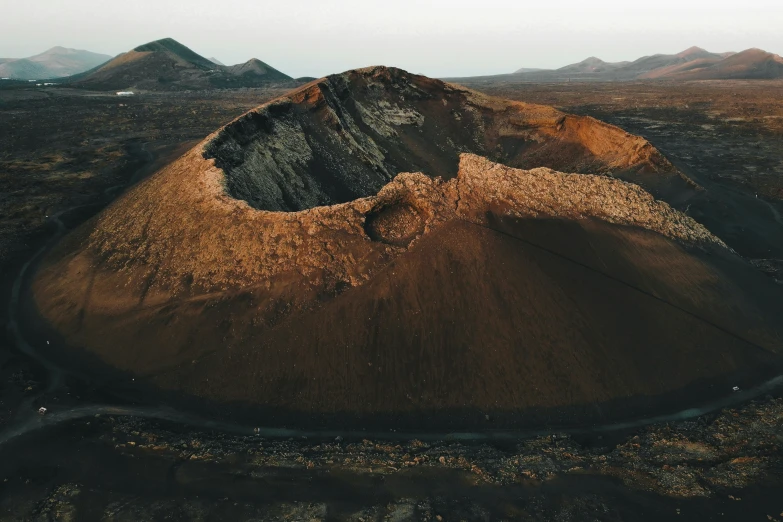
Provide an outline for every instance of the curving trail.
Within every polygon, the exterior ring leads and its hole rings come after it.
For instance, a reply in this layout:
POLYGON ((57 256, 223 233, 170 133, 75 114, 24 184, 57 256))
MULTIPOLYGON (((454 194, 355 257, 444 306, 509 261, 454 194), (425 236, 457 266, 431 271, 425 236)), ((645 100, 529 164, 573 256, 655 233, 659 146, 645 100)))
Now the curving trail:
MULTIPOLYGON (((23 265, 13 283, 8 302, 8 321, 6 327, 14 346, 18 351, 34 361, 46 370, 48 378, 47 385, 41 393, 26 400, 20 405, 18 417, 11 424, 0 436, 0 441, 4 441, 7 433, 17 431, 18 427, 30 424, 32 420, 38 417, 33 406, 40 397, 58 391, 64 388, 65 371, 57 365, 40 354, 30 342, 24 337, 19 321, 22 290, 31 268, 42 257, 69 231, 61 218, 69 213, 84 208, 95 206, 101 203, 91 203, 71 207, 49 216, 47 222, 55 228, 54 233, 23 265)), ((138 181, 138 174, 155 161, 155 156, 147 150, 148 143, 142 143, 141 150, 147 159, 145 165, 137 171, 127 184, 114 185, 105 189, 103 195, 110 201, 123 189, 138 181)))
POLYGON ((761 202, 762 202, 768 207, 772 214, 774 219, 778 224, 783 225, 783 219, 780 213, 774 205, 764 199, 759 198, 761 202))

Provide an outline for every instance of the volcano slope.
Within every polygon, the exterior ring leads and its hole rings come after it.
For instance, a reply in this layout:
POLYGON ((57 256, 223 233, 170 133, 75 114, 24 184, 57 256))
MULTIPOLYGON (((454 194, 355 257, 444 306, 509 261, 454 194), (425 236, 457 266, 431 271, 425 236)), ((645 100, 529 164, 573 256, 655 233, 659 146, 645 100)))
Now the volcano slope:
POLYGON ((31 288, 38 310, 72 348, 80 348, 173 397, 195 397, 198 405, 222 415, 247 415, 267 425, 438 429, 515 428, 612 420, 683 407, 730 392, 732 384, 751 385, 776 372, 781 348, 781 291, 700 225, 635 185, 611 177, 508 167, 474 152, 517 166, 545 165, 578 172, 593 171, 625 177, 669 193, 695 191, 647 141, 595 120, 564 115, 550 108, 500 100, 394 69, 372 68, 326 77, 247 113, 138 186, 67 238, 44 259, 31 288))

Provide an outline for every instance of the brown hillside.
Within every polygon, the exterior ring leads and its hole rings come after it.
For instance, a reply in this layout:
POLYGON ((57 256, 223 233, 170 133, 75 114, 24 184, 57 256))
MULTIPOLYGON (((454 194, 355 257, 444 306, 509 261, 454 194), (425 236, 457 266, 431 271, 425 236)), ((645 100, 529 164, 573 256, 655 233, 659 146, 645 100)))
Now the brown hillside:
POLYGON ((758 49, 750 49, 734 54, 708 67, 696 70, 683 72, 670 75, 671 78, 689 80, 728 79, 774 79, 783 78, 783 58, 775 54, 758 49))
POLYGON ((563 67, 555 70, 560 73, 573 73, 577 74, 584 73, 602 73, 614 70, 627 64, 629 62, 609 63, 604 61, 596 57, 589 57, 581 62, 563 67))
POLYGON ((676 54, 658 54, 642 57, 632 62, 607 63, 594 57, 554 70, 521 70, 511 75, 505 75, 469 78, 461 79, 466 83, 502 81, 548 82, 575 81, 627 81, 653 79, 689 80, 732 79, 774 79, 783 77, 783 59, 778 56, 759 49, 749 49, 739 53, 730 52, 712 53, 698 47, 692 47, 676 54))
POLYGON ((664 397, 687 388, 703 394, 681 397, 680 408, 705 395, 731 394, 730 387, 708 388, 713 383, 743 374, 750 383, 768 373, 781 350, 781 292, 700 225, 634 185, 609 177, 511 168, 456 150, 469 144, 519 163, 545 161, 586 168, 681 180, 659 154, 643 140, 591 119, 570 117, 548 108, 502 101, 396 70, 375 68, 322 79, 239 118, 133 190, 61 244, 44 261, 32 287, 39 310, 71 346, 84 347, 108 364, 131 372, 146 383, 217 403, 250 405, 269 424, 345 421, 359 427, 411 425, 454 429, 474 427, 489 414, 505 427, 558 422, 584 422, 637 415, 662 408, 664 397), (422 163, 425 174, 396 174, 395 167, 422 163))
POLYGON ((713 65, 723 60, 723 57, 710 57, 706 58, 698 58, 686 62, 659 68, 645 73, 639 76, 639 79, 657 79, 671 77, 678 74, 699 70, 713 65))
POLYGON ((71 78, 70 82, 83 87, 101 90, 110 90, 132 88, 147 90, 164 90, 205 89, 217 87, 251 87, 270 82, 282 82, 292 80, 288 76, 258 60, 251 60, 245 64, 228 67, 217 64, 201 56, 173 39, 167 38, 145 44, 120 55, 100 67, 71 78))

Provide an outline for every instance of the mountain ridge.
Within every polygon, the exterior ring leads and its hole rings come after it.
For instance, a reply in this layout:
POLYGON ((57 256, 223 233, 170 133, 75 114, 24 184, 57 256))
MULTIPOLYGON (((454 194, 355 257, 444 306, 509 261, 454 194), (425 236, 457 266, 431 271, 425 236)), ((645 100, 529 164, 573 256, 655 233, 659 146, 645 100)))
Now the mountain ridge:
POLYGON ((633 61, 612 63, 593 57, 557 69, 541 70, 528 70, 522 69, 507 75, 498 75, 532 81, 568 81, 572 80, 607 81, 625 81, 651 79, 666 80, 735 79, 772 79, 783 78, 783 58, 773 53, 753 48, 738 52, 712 53, 698 46, 694 46, 675 54, 656 54, 641 57, 633 61))
POLYGON ((68 79, 69 83, 82 87, 101 90, 139 89, 144 90, 178 90, 260 86, 275 82, 293 81, 291 77, 255 58, 245 63, 232 66, 224 66, 202 56, 172 38, 164 38, 138 46, 127 52, 121 54, 110 61, 94 69, 68 79))
POLYGON ((25 58, 15 59, 6 58, 0 60, 0 77, 6 77, 23 80, 63 78, 84 72, 111 60, 111 56, 83 50, 66 48, 61 46, 55 46, 40 54, 25 58))

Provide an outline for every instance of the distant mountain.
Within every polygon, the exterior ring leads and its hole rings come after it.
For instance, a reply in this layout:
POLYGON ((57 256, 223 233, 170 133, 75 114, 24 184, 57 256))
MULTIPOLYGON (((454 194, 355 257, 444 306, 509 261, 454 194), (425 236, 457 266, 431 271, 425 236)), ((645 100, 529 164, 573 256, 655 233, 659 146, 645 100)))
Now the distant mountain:
POLYGON ((778 79, 783 78, 783 57, 759 49, 753 48, 732 55, 714 63, 669 75, 670 78, 693 80, 716 79, 778 79))
POLYGON ((622 69, 620 73, 624 76, 638 78, 656 78, 665 76, 655 72, 666 68, 676 67, 683 64, 699 60, 716 61, 723 59, 719 54, 711 53, 698 47, 692 47, 682 52, 672 55, 658 54, 651 56, 643 57, 632 62, 622 69))
MULTIPOLYGON (((527 81, 624 81, 647 79, 674 79, 689 80, 712 79, 760 79, 783 78, 783 57, 758 49, 751 49, 738 53, 733 52, 713 53, 695 46, 676 54, 657 54, 643 57, 631 62, 610 63, 594 57, 554 70, 537 70, 521 69, 511 74, 499 76, 512 80, 527 81)), ((492 77, 476 77, 472 80, 492 81, 492 77)))
POLYGON ((0 65, 0 77, 4 77, 21 80, 38 79, 53 77, 56 75, 50 75, 48 69, 44 66, 28 59, 19 59, 17 60, 12 60, 0 65))
POLYGON ((535 72, 544 71, 547 69, 535 68, 521 68, 516 71, 515 70, 515 74, 524 73, 535 72))
POLYGON ((78 74, 93 68, 110 60, 111 56, 80 50, 59 47, 54 47, 43 53, 31 57, 19 59, 0 59, 0 77, 6 77, 25 80, 32 79, 43 79, 60 78, 78 74))
POLYGON ((638 76, 638 79, 653 79, 668 78, 684 72, 711 66, 724 58, 699 58, 693 60, 662 67, 648 71, 638 76))
POLYGON ((216 64, 221 65, 226 65, 215 57, 210 57, 209 60, 216 64))
POLYGON ((248 76, 255 77, 272 77, 289 79, 291 78, 287 76, 263 62, 257 59, 253 58, 244 63, 231 66, 224 66, 226 71, 235 76, 244 77, 248 76))
POLYGON ((557 70, 557 72, 564 73, 600 73, 615 70, 628 64, 628 62, 622 62, 612 63, 606 62, 596 57, 590 57, 581 62, 563 67, 557 70))
POLYGON ((720 57, 724 57, 720 54, 712 53, 702 48, 694 46, 674 55, 678 58, 689 60, 693 60, 707 58, 720 57))
POLYGON ((640 59, 632 63, 635 67, 629 69, 629 71, 638 72, 643 71, 637 78, 644 79, 648 79, 663 78, 683 72, 706 67, 722 60, 735 53, 725 53, 719 54, 709 52, 701 48, 695 46, 675 55, 656 55, 640 59))
POLYGON ((177 90, 259 86, 272 82, 291 81, 290 77, 257 59, 253 59, 243 64, 231 66, 223 66, 198 54, 171 38, 166 38, 142 45, 118 56, 106 64, 69 79, 71 83, 83 87, 100 90, 140 89, 145 90, 177 90))
POLYGON ((211 68, 214 63, 193 51, 175 40, 171 38, 165 38, 163 39, 154 41, 134 48, 133 51, 137 53, 150 53, 169 56, 199 67, 211 68))

